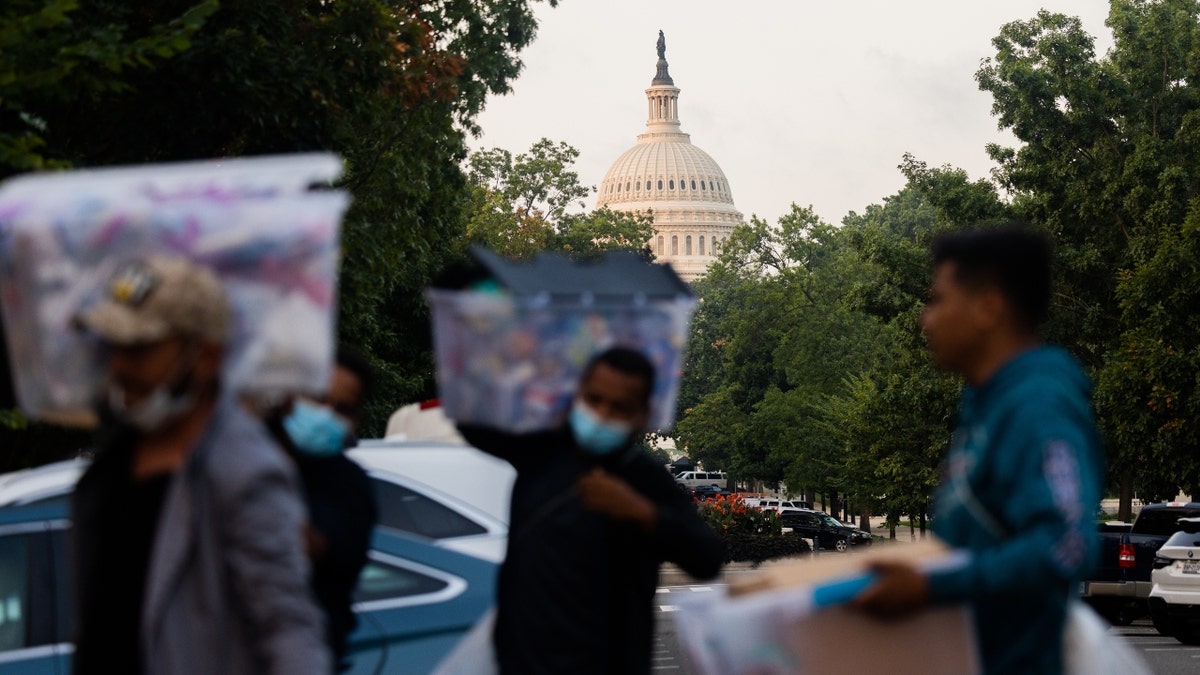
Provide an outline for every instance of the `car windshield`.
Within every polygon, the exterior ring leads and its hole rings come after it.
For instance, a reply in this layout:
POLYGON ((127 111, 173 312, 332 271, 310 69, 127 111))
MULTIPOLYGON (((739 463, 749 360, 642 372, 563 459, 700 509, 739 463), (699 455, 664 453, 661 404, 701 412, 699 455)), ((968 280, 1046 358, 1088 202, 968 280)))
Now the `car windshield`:
POLYGON ((825 524, 834 527, 848 527, 847 525, 839 521, 831 516, 826 515, 821 517, 825 524))

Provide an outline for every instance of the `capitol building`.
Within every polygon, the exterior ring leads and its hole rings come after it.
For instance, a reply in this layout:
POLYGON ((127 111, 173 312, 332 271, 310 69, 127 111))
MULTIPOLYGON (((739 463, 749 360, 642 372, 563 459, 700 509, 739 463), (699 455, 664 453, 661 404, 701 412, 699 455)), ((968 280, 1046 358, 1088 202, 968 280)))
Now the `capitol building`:
POLYGON ((694 281, 703 275, 734 228, 743 222, 743 215, 735 208, 730 187, 725 175, 713 158, 691 142, 690 135, 681 131, 678 100, 680 92, 670 76, 665 55, 665 39, 659 31, 657 73, 646 91, 648 119, 645 132, 637 136, 637 143, 615 160, 601 182, 596 206, 621 211, 652 211, 656 232, 649 244, 658 261, 669 263, 686 282, 694 281))

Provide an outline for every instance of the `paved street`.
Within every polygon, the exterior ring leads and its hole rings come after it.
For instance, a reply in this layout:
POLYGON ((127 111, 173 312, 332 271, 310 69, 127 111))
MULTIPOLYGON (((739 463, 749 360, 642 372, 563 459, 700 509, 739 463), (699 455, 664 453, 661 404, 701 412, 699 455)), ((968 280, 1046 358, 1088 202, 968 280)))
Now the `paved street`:
POLYGON ((725 584, 695 584, 693 585, 677 585, 660 587, 655 597, 655 603, 659 610, 655 627, 656 632, 652 656, 652 671, 657 673, 672 674, 681 674, 691 672, 687 666, 687 662, 677 636, 672 615, 677 609, 679 595, 690 593, 703 593, 724 592, 725 584))
MULTIPOLYGON (((1200 672, 1200 647, 1184 645, 1172 638, 1159 635, 1151 625, 1149 619, 1143 619, 1124 627, 1115 627, 1110 630, 1113 639, 1125 639, 1141 653, 1156 675, 1182 675, 1200 672)), ((724 592, 725 584, 691 584, 659 587, 655 600, 658 612, 652 658, 652 670, 657 673, 684 675, 691 672, 679 642, 672 616, 677 609, 680 596, 685 594, 724 592)))
POLYGON ((1179 675, 1200 672, 1200 647, 1183 645, 1173 638, 1162 636, 1157 633, 1147 618, 1135 622, 1129 626, 1111 628, 1110 633, 1127 641, 1142 653, 1156 675, 1179 675))

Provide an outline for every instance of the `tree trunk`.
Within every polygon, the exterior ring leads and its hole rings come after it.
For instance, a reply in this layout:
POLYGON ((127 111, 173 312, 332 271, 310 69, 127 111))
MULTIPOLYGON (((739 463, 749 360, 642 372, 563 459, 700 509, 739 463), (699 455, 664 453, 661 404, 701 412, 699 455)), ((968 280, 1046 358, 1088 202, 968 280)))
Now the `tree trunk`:
POLYGON ((832 490, 829 496, 829 507, 826 511, 835 517, 838 517, 839 494, 836 490, 832 490))
POLYGON ((1133 494, 1132 475, 1129 470, 1123 470, 1120 476, 1119 493, 1118 520, 1125 522, 1132 522, 1133 518, 1132 509, 1132 498, 1133 494))
POLYGON ((927 517, 927 502, 921 505, 919 513, 919 527, 921 539, 926 539, 927 517))
POLYGON ((860 529, 869 532, 871 531, 870 515, 871 516, 869 507, 864 504, 859 506, 860 516, 860 529))

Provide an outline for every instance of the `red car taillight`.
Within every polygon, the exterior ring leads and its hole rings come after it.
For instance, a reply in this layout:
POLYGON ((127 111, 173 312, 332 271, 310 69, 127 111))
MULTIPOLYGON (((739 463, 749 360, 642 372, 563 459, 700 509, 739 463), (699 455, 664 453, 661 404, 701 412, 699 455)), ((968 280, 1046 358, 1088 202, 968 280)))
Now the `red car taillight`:
POLYGON ((1119 568, 1131 568, 1135 567, 1136 560, 1134 544, 1129 543, 1119 543, 1118 562, 1119 568))

